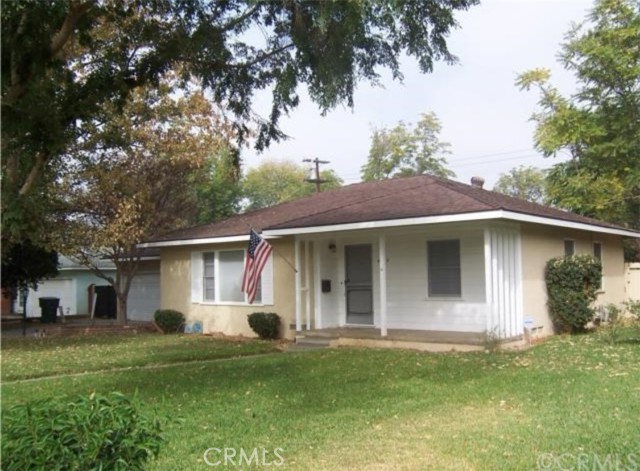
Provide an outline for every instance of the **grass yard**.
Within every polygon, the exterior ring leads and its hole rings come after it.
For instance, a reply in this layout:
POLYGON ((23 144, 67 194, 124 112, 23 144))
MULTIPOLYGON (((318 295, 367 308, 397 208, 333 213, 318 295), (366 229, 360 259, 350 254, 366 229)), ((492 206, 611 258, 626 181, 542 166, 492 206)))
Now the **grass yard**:
MULTIPOLYGON (((525 352, 441 354, 381 350, 339 349, 285 354, 280 353, 218 361, 212 359, 272 351, 270 344, 247 342, 236 344, 202 337, 168 336, 107 338, 51 339, 4 343, 2 350, 2 408, 36 398, 118 390, 132 396, 136 391, 144 406, 162 415, 183 420, 167 423, 166 442, 158 460, 150 465, 149 470, 246 469, 229 463, 208 467, 202 456, 209 447, 266 451, 268 461, 277 459, 273 452, 279 448, 285 464, 270 469, 333 470, 413 470, 640 469, 640 343, 628 341, 612 345, 602 333, 572 337, 557 337, 525 352), (53 367, 56 372, 98 371, 92 374, 25 381, 14 380, 51 373, 53 367), (165 368, 138 368, 147 362, 168 364, 165 368), (128 369, 100 373, 99 369, 132 366, 128 369), (198 358, 208 361, 169 365, 198 358)), ((213 453, 212 461, 223 457, 213 453)))

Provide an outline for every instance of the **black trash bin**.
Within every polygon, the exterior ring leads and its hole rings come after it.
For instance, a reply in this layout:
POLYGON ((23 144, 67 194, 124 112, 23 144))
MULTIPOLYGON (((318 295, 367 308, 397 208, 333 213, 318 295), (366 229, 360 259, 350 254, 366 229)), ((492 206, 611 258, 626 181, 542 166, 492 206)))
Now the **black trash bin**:
POLYGON ((55 323, 56 321, 58 308, 60 299, 55 297, 39 297, 39 305, 41 309, 41 323, 55 323))

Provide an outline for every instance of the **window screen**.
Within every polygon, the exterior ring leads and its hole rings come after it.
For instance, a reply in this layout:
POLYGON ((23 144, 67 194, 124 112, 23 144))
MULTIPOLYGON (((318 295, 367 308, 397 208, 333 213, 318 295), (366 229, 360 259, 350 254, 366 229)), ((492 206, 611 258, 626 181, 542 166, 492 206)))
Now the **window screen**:
POLYGON ((219 261, 220 265, 219 270, 220 281, 219 279, 220 296, 218 301, 223 302, 244 302, 245 299, 244 294, 241 290, 242 273, 244 264, 244 251, 221 251, 219 254, 219 261))
POLYGON ((573 240, 565 240, 564 243, 564 250, 565 256, 569 256, 574 254, 575 252, 575 244, 573 240))
POLYGON ((430 241, 427 243, 428 249, 428 296, 461 296, 460 244, 460 240, 444 240, 442 241, 430 241))
POLYGON ((215 301, 215 253, 203 253, 204 269, 203 280, 204 284, 204 297, 205 301, 215 301))

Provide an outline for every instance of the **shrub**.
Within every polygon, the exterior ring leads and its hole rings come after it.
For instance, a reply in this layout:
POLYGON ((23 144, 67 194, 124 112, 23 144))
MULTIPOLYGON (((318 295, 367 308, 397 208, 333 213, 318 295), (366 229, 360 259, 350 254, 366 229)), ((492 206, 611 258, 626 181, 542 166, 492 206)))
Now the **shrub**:
POLYGON ((593 319, 595 313, 592 304, 596 299, 601 277, 601 263, 590 255, 574 255, 563 257, 557 257, 546 262, 545 275, 548 297, 548 305, 551 317, 558 332, 578 332, 583 331, 587 323, 593 319))
POLYGON ((65 399, 52 399, 37 401, 12 407, 3 412, 2 429, 2 469, 7 471, 33 469, 62 470, 119 470, 142 469, 144 464, 158 455, 161 442, 161 422, 156 418, 151 418, 141 413, 137 405, 119 393, 112 393, 107 396, 96 395, 82 396, 71 402, 65 399))
POLYGON ((279 337, 280 327, 280 317, 275 313, 256 312, 248 315, 248 323, 252 330, 262 339, 275 339, 279 337))
POLYGON ((181 312, 169 309, 157 310, 154 315, 154 321, 164 333, 173 333, 180 332, 185 322, 185 317, 181 312))
POLYGON ((640 300, 636 300, 630 299, 628 300, 623 303, 629 313, 638 320, 640 320, 640 300))

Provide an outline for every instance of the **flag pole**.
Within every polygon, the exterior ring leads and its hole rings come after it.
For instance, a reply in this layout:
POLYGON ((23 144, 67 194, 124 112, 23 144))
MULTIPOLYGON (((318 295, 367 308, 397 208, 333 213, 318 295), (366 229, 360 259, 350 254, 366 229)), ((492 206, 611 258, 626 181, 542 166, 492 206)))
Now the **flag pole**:
MULTIPOLYGON (((271 246, 273 251, 277 254, 284 260, 286 264, 290 266, 292 270, 296 273, 298 273, 298 271, 296 268, 283 254, 272 245, 271 246)), ((258 233, 254 228, 243 219, 241 219, 244 224, 252 231, 258 233)))

